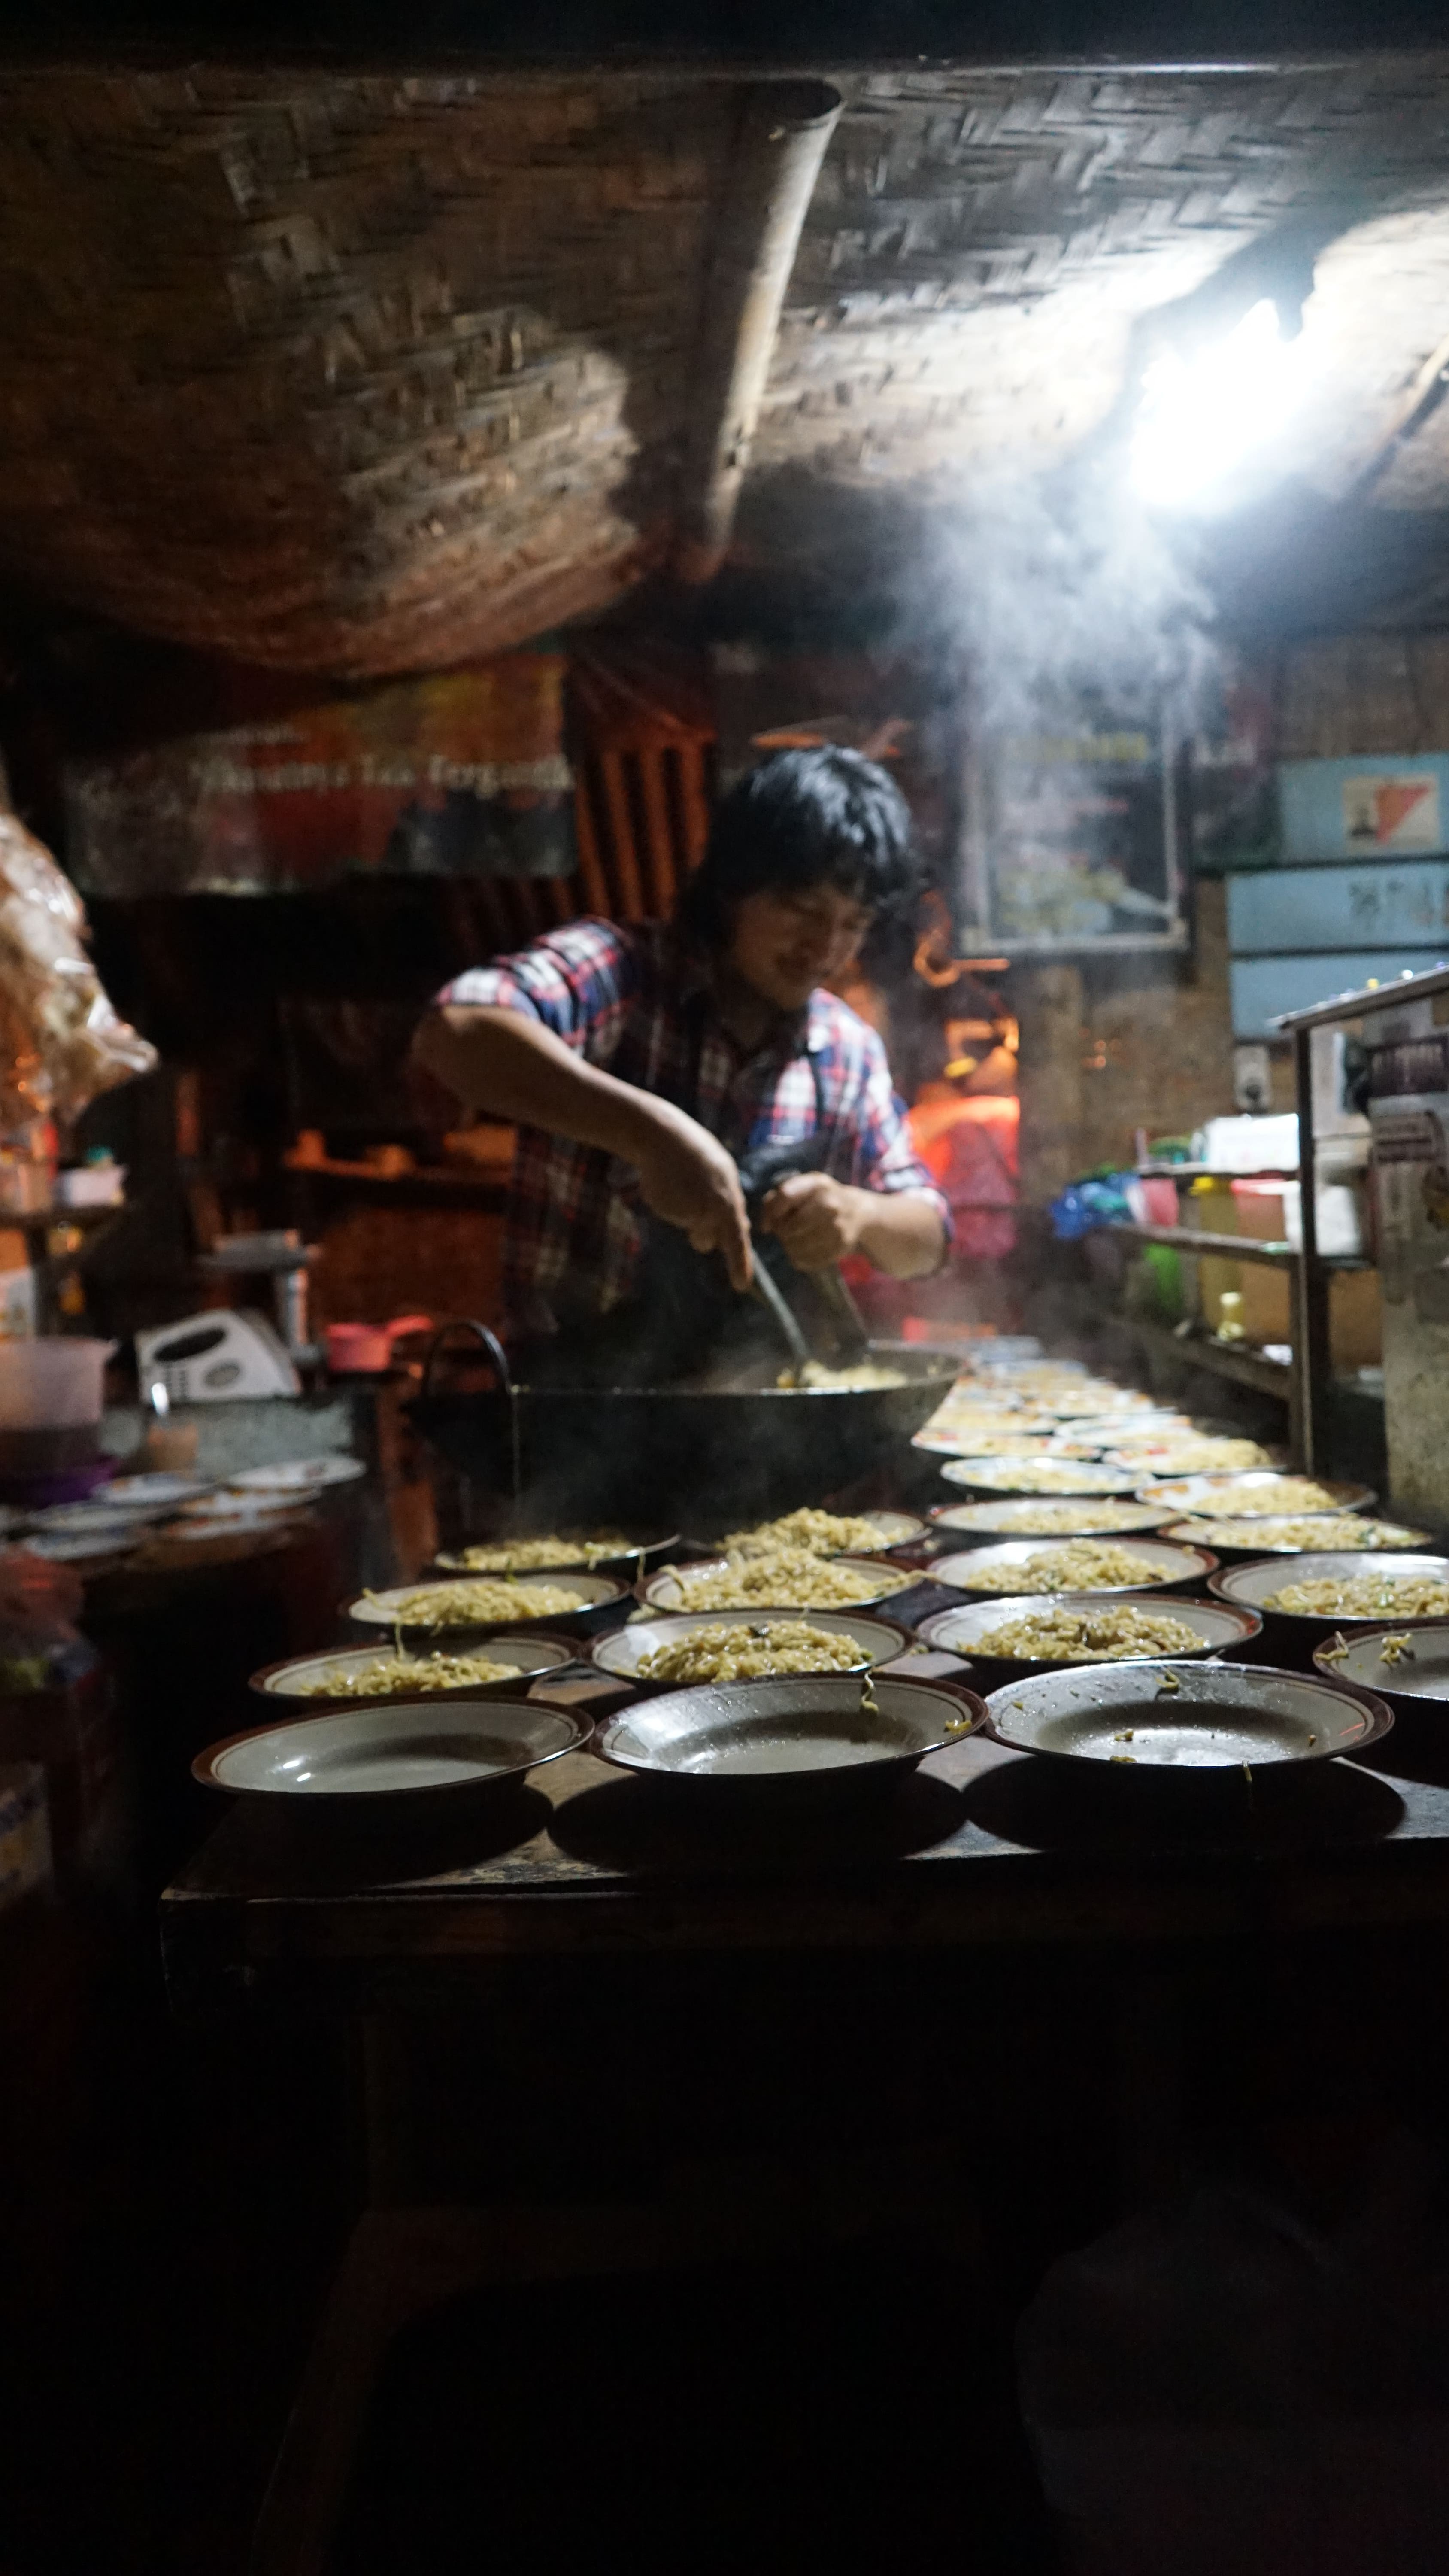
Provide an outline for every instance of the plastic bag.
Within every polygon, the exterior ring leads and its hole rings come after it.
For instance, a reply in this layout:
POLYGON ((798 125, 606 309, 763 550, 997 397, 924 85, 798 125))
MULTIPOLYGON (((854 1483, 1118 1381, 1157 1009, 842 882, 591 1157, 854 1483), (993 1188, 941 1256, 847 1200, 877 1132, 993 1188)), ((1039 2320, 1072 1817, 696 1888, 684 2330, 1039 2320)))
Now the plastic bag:
POLYGON ((0 1125, 11 1126, 47 1112, 68 1126, 97 1095, 156 1067, 156 1050, 114 1012, 86 951, 87 925, 83 902, 48 851, 11 814, 0 812, 0 1125))

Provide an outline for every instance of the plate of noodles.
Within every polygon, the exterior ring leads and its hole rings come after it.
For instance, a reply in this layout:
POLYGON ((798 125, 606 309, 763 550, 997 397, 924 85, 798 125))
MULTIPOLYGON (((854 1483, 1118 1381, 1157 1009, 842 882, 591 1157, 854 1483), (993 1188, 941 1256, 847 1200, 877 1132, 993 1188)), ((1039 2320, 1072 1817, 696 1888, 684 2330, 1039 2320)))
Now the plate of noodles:
POLYGON ((1290 1559, 1258 1560, 1219 1571, 1209 1579, 1209 1589, 1226 1603, 1249 1607, 1263 1614, 1271 1641, 1276 1624, 1280 1637, 1313 1643, 1330 1630, 1356 1625, 1406 1624, 1449 1617, 1449 1556, 1340 1550, 1300 1554, 1290 1559))
POLYGON ((711 1555, 756 1557, 786 1550, 824 1556, 872 1554, 875 1550, 910 1545, 926 1535, 926 1523, 915 1515, 892 1509, 871 1510, 857 1514, 844 1514, 808 1507, 734 1531, 708 1544, 711 1555))
POLYGON ((938 1506, 930 1512, 933 1533, 948 1535, 957 1532, 978 1536, 1046 1538, 1113 1535, 1159 1529, 1165 1516, 1161 1507, 1113 1497, 1090 1498, 1002 1497, 977 1502, 938 1506))
POLYGON ((1174 1518, 1188 1513, 1224 1518, 1255 1518, 1265 1516, 1311 1516, 1354 1512, 1372 1505, 1376 1497, 1369 1487, 1268 1470, 1250 1470, 1235 1474, 1208 1474, 1169 1479, 1138 1480, 1140 1498, 1167 1506, 1174 1518))
POLYGON ((646 1534, 614 1530, 554 1531, 473 1541, 454 1552, 440 1555, 433 1561, 440 1572, 507 1576, 529 1573, 569 1572, 577 1568, 616 1574, 632 1583, 649 1560, 657 1558, 679 1545, 679 1532, 646 1534))
POLYGON ((703 1682, 776 1677, 783 1674, 871 1669, 902 1654, 911 1642, 907 1631, 886 1621, 836 1612, 782 1610, 700 1612, 638 1619, 592 1644, 589 1658, 603 1672, 651 1689, 684 1687, 703 1682))
POLYGON ((1342 1550, 1384 1552, 1424 1549, 1430 1539, 1428 1531, 1364 1516, 1323 1514, 1315 1515, 1266 1515, 1259 1519, 1192 1517, 1165 1525, 1163 1538, 1210 1549, 1221 1556, 1253 1557, 1275 1553, 1291 1554, 1342 1550))
POLYGON ((1092 1538, 1007 1541, 932 1559, 930 1579, 969 1593, 998 1596, 1130 1592, 1200 1581, 1216 1568, 1217 1559, 1208 1549, 1133 1536, 1122 1540, 1092 1538))
POLYGON ((557 1575, 459 1576, 363 1593, 345 1605, 345 1615, 356 1625, 400 1635, 478 1634, 536 1620, 563 1619, 575 1622, 602 1614, 626 1596, 626 1587, 615 1579, 579 1570, 557 1575))
POLYGON ((851 1556, 823 1556, 801 1549, 778 1548, 766 1553, 717 1557, 699 1564, 666 1567, 647 1579, 641 1590, 645 1605, 662 1613, 764 1608, 845 1610, 868 1607, 912 1586, 921 1578, 915 1571, 877 1559, 851 1556))
POLYGON ((1083 1495, 1132 1496, 1135 1482, 1132 1473, 1067 1457, 1045 1455, 1036 1457, 959 1457, 949 1460, 940 1471, 944 1480, 983 1492, 1016 1493, 1068 1498, 1083 1495))
POLYGON ((1240 1652, 1261 1632, 1261 1617, 1249 1610, 1216 1602, 1164 1598, 1150 1593, 1112 1595, 1046 1595, 966 1604, 944 1610, 925 1620, 918 1632, 923 1643, 965 1657, 974 1665, 991 1664, 1027 1670, 1070 1664, 1106 1664, 1164 1657, 1219 1656, 1240 1652))
POLYGON ((400 1651, 391 1639, 290 1658, 261 1669, 251 1677, 249 1687, 272 1704, 313 1711, 328 1703, 381 1703, 459 1694, 472 1697, 517 1691, 521 1683, 561 1670, 578 1660, 578 1648, 568 1640, 540 1634, 531 1637, 501 1636, 443 1646, 427 1643, 400 1651))

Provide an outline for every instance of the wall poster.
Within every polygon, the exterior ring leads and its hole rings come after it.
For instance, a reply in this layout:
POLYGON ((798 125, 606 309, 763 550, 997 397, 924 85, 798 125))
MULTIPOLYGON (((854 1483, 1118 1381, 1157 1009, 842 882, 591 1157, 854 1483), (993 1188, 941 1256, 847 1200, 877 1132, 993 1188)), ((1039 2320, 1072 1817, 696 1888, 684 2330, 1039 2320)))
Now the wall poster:
POLYGON ((573 776, 564 752, 564 656, 522 653, 464 669, 400 681, 227 728, 170 740, 114 759, 71 762, 66 771, 67 867, 84 893, 98 896, 306 891, 354 875, 537 876, 570 874, 574 867, 573 776))
POLYGON ((1098 714, 989 740, 977 768, 976 811, 966 850, 968 936, 1007 955, 1037 956, 1087 951, 1182 950, 1189 944, 1179 867, 1174 766, 1160 723, 1122 721, 1098 714))

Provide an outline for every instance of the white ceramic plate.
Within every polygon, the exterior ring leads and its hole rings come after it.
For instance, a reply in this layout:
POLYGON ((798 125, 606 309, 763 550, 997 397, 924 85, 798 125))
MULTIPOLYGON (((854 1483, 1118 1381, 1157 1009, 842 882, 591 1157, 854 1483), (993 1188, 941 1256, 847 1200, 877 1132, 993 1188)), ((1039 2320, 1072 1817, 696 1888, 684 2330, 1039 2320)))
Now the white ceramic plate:
POLYGON ((1135 1481, 1129 1473, 1058 1457, 1035 1459, 956 1457, 940 1470, 945 1481, 987 1492, 1028 1494, 1037 1499, 1071 1499, 1085 1495, 1132 1495, 1135 1481), (1060 1471, 1048 1485, 1032 1481, 1033 1470, 1039 1468, 1060 1471))
POLYGON ((846 1613, 819 1611, 743 1611, 678 1614, 634 1622, 595 1642, 589 1652, 595 1665, 618 1678, 636 1680, 641 1662, 657 1648, 676 1644, 697 1631, 721 1626, 740 1627, 753 1633, 773 1626, 806 1623, 833 1636, 848 1637, 858 1646, 861 1666, 873 1667, 906 1652, 911 1639, 900 1627, 846 1613))
POLYGON ((1175 1519, 1187 1513, 1239 1518, 1263 1515, 1311 1517, 1318 1513, 1355 1511, 1373 1505, 1374 1491, 1361 1485, 1298 1476, 1269 1469, 1262 1469, 1137 1481, 1137 1489, 1143 1499, 1165 1504, 1175 1519), (1330 1499, 1306 1504, 1293 1498, 1294 1489, 1307 1482, 1330 1499))
MULTIPOLYGON (((822 1564, 859 1574, 864 1587, 858 1604, 831 1603, 829 1607, 836 1612, 870 1607, 924 1579, 920 1573, 872 1559, 843 1555, 821 1560, 822 1564)), ((680 1588, 680 1575, 724 1572, 728 1561, 721 1557, 686 1567, 665 1567, 649 1578, 642 1587, 642 1599, 648 1606, 663 1613, 686 1612, 686 1602, 680 1588)), ((748 1608, 763 1607, 786 1610, 798 1618, 814 1615, 809 1607, 783 1603, 764 1605, 742 1605, 748 1608)), ((723 1611, 704 1614, 712 1617, 726 1615, 723 1611)))
POLYGON ((1161 1768, 1250 1772, 1287 1762, 1320 1760, 1363 1748, 1389 1731, 1394 1719, 1384 1700, 1309 1677, 1259 1666, 1161 1660, 1065 1670, 1025 1678, 995 1691, 986 1702, 992 1732, 1002 1743, 1034 1754, 1120 1765, 1123 1780, 1161 1768))
POLYGON ((292 1493, 350 1482, 362 1477, 367 1473, 364 1461, 338 1453, 328 1453, 313 1458, 251 1468, 232 1475, 226 1480, 235 1489, 250 1493, 292 1493))
POLYGON ((119 1538, 137 1534, 165 1517, 167 1506, 160 1506, 112 1509, 97 1503, 86 1502, 53 1506, 34 1515, 31 1526, 39 1533, 45 1535, 103 1535, 119 1538))
POLYGON ((193 1774, 202 1784, 229 1792, 287 1798, 306 1804, 363 1803, 490 1788, 574 1749, 588 1737, 589 1725, 573 1713, 520 1701, 434 1700, 346 1709, 249 1732, 211 1746, 192 1763, 193 1774))
MULTIPOLYGON (((1023 1539, 938 1557, 930 1562, 928 1578, 975 1595, 1027 1604, 1061 1585, 1043 1585, 1040 1591, 1021 1591, 1012 1578, 1026 1561, 1044 1556, 1049 1563, 1077 1542, 1060 1539, 1023 1539)), ((1216 1566, 1217 1559, 1205 1548, 1135 1537, 1128 1541, 1134 1555, 1154 1569, 1129 1583, 1114 1585, 1072 1585, 1074 1593, 1095 1596, 1138 1591, 1205 1578, 1216 1566)))
POLYGON ((359 1596, 346 1605, 346 1615, 355 1625, 389 1631, 401 1626, 406 1634, 441 1639, 511 1629, 531 1616, 520 1602, 504 1617, 474 1619, 437 1629, 403 1615, 401 1604, 420 1593, 443 1590, 460 1582, 508 1582, 521 1595, 563 1588, 581 1596, 579 1608, 563 1611, 545 1601, 535 1614, 538 1618, 575 1619, 625 1598, 626 1588, 616 1580, 572 1569, 565 1574, 537 1574, 503 1578, 484 1576, 454 1576, 438 1583, 414 1583, 359 1596))
POLYGON ((766 1794, 794 1784, 846 1779, 863 1787, 888 1782, 901 1770, 974 1731, 981 1722, 981 1701, 921 1684, 883 1678, 872 1685, 873 1707, 863 1700, 863 1676, 831 1675, 788 1677, 678 1689, 639 1702, 602 1723, 594 1747, 605 1759, 637 1772, 766 1794))
POLYGON ((147 1533, 147 1524, 119 1524, 115 1537, 81 1534, 58 1534, 50 1537, 41 1531, 25 1538, 22 1543, 31 1552, 51 1562, 64 1563, 81 1563, 120 1556, 138 1546, 147 1533))
POLYGON ((1113 1498, 1021 1496, 938 1508, 931 1514, 933 1529, 983 1535, 1030 1538, 1039 1544, 1056 1537, 1115 1537, 1126 1533, 1159 1529, 1165 1516, 1161 1507, 1113 1498), (1060 1525, 1033 1529, 1029 1516, 1043 1510, 1060 1514, 1060 1525))
MULTIPOLYGON (((1038 1671, 1071 1664, 1073 1669, 1097 1673, 1127 1661, 1160 1660, 1161 1655, 1105 1659, 1017 1656, 987 1649, 983 1639, 1012 1619, 1058 1611, 1090 1611, 1104 1607, 1102 1595, 1031 1595, 1025 1599, 989 1599, 944 1610, 923 1621, 918 1633, 924 1644, 980 1663, 1038 1671)), ((1178 1658, 1196 1654, 1226 1657, 1243 1650, 1261 1630, 1261 1618, 1249 1609, 1194 1599, 1166 1598, 1146 1592, 1111 1595, 1111 1608, 1134 1607, 1149 1615, 1171 1617, 1196 1634, 1201 1645, 1176 1648, 1178 1658)))
POLYGON ((214 1479, 172 1472, 153 1472, 120 1477, 108 1483, 94 1499, 101 1502, 171 1509, 209 1491, 214 1479))
MULTIPOLYGON (((389 1701, 419 1704, 424 1700, 485 1697, 518 1689, 519 1684, 545 1673, 559 1671, 576 1660, 578 1649, 568 1641, 544 1636, 530 1638, 502 1636, 488 1639, 484 1650, 491 1659, 511 1667, 512 1682, 457 1685, 450 1691, 401 1690, 373 1695, 365 1702, 342 1698, 329 1702, 308 1687, 333 1677, 357 1673, 389 1649, 386 1640, 285 1660, 252 1675, 249 1687, 264 1698, 319 1715, 327 1708, 383 1704, 389 1701)), ((414 1656, 426 1657, 427 1646, 413 1648, 414 1656)))
POLYGON ((181 1507, 181 1526, 203 1525, 211 1521, 231 1523, 244 1521, 252 1525, 304 1508, 320 1489, 315 1486, 282 1491, 242 1492, 228 1488, 200 1496, 181 1507))

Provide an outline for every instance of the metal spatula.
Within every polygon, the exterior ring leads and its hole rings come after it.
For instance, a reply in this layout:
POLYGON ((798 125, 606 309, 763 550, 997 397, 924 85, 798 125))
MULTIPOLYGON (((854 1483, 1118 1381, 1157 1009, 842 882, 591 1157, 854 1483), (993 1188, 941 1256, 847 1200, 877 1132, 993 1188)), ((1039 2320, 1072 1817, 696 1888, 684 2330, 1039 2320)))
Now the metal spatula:
POLYGON ((813 1357, 799 1322, 765 1261, 755 1247, 752 1269, 752 1292, 767 1311, 788 1348, 792 1365, 798 1374, 813 1357))

